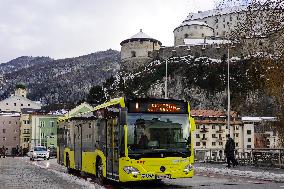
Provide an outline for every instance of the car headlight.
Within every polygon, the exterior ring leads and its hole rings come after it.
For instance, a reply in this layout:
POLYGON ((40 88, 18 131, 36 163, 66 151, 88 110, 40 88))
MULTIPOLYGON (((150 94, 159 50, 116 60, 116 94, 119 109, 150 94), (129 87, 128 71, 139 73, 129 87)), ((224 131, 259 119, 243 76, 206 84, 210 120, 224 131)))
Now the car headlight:
POLYGON ((184 172, 188 172, 192 170, 193 170, 193 166, 190 164, 189 164, 185 166, 184 171, 184 172))
POLYGON ((138 175, 139 174, 139 170, 136 168, 130 166, 126 166, 122 169, 128 174, 138 175))
POLYGON ((33 152, 33 156, 36 156, 38 154, 35 152, 33 152))

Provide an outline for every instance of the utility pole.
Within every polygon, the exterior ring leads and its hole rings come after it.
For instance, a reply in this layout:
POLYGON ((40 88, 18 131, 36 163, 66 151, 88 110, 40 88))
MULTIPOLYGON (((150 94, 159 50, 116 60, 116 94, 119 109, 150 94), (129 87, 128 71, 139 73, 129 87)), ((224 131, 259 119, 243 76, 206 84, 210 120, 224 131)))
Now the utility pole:
POLYGON ((228 48, 228 65, 227 69, 228 67, 227 74, 228 74, 227 81, 227 86, 228 84, 227 88, 229 89, 227 89, 228 93, 228 99, 227 112, 227 116, 229 133, 231 135, 230 120, 230 71, 229 67, 230 61, 230 48, 228 48))
POLYGON ((168 97, 167 92, 167 63, 168 59, 166 59, 166 74, 165 87, 165 99, 169 98, 168 97))

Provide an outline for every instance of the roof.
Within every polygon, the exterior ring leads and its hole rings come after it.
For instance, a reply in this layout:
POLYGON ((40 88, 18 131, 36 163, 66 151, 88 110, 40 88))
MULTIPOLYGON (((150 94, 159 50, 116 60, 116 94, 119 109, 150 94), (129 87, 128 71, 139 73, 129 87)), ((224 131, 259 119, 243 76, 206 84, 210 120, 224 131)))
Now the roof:
POLYGON ((33 101, 29 99, 22 96, 17 95, 13 95, 1 101, 0 102, 5 102, 10 99, 15 99, 16 98, 21 100, 22 101, 30 102, 32 104, 39 106, 39 109, 42 105, 36 101, 33 101))
POLYGON ((143 32, 141 28, 140 30, 141 31, 127 39, 122 41, 120 44, 120 45, 124 45, 122 44, 126 43, 139 40, 140 41, 148 41, 157 42, 161 45, 163 44, 159 41, 151 37, 143 32))
POLYGON ((247 7, 245 6, 235 6, 233 7, 229 7, 221 9, 215 9, 204 11, 199 11, 196 13, 190 13, 187 17, 185 21, 193 20, 202 19, 213 16, 219 15, 223 15, 232 13, 241 12, 245 10, 246 10, 247 7))
POLYGON ((242 117, 242 119, 241 117, 242 121, 247 122, 254 122, 269 121, 277 121, 277 118, 275 117, 242 117))
POLYGON ((204 22, 196 21, 185 21, 187 20, 183 21, 183 23, 177 27, 176 26, 175 30, 180 27, 185 26, 197 25, 202 26, 209 27, 213 29, 213 28, 209 26, 209 25, 204 22))
MULTIPOLYGON (((225 117, 227 116, 227 112, 220 110, 191 110, 191 116, 195 117, 199 116, 206 117, 225 117)), ((237 117, 237 112, 233 111, 231 111, 230 114, 233 117, 237 117)))

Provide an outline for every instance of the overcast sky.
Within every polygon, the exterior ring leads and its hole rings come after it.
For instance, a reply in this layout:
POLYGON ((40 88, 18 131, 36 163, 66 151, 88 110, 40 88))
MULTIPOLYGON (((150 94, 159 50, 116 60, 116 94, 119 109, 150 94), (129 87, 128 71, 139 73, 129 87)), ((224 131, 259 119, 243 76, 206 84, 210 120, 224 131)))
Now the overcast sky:
POLYGON ((173 45, 173 29, 179 25, 187 16, 191 12, 195 12, 199 10, 206 10, 214 8, 214 0, 0 0, 0 63, 6 62, 20 56, 48 56, 56 59, 61 58, 74 57, 108 49, 113 49, 120 50, 120 42, 139 32, 139 29, 143 29, 146 34, 161 41, 165 47, 173 45))

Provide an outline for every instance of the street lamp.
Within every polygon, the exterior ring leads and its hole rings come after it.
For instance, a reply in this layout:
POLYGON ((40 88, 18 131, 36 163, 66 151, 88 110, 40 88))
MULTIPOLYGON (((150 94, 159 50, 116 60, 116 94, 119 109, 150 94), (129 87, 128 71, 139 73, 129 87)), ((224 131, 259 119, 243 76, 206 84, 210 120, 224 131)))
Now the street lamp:
POLYGON ((168 59, 166 59, 166 71, 165 78, 166 76, 165 85, 165 99, 167 99, 168 98, 167 93, 167 76, 168 78, 167 73, 167 63, 168 59))
POLYGON ((227 89, 228 95, 227 93, 228 97, 227 112, 227 117, 228 117, 227 119, 228 123, 229 135, 231 135, 230 122, 230 78, 229 80, 230 75, 228 74, 230 74, 230 70, 229 66, 230 62, 230 48, 228 48, 228 56, 227 71, 227 89))

